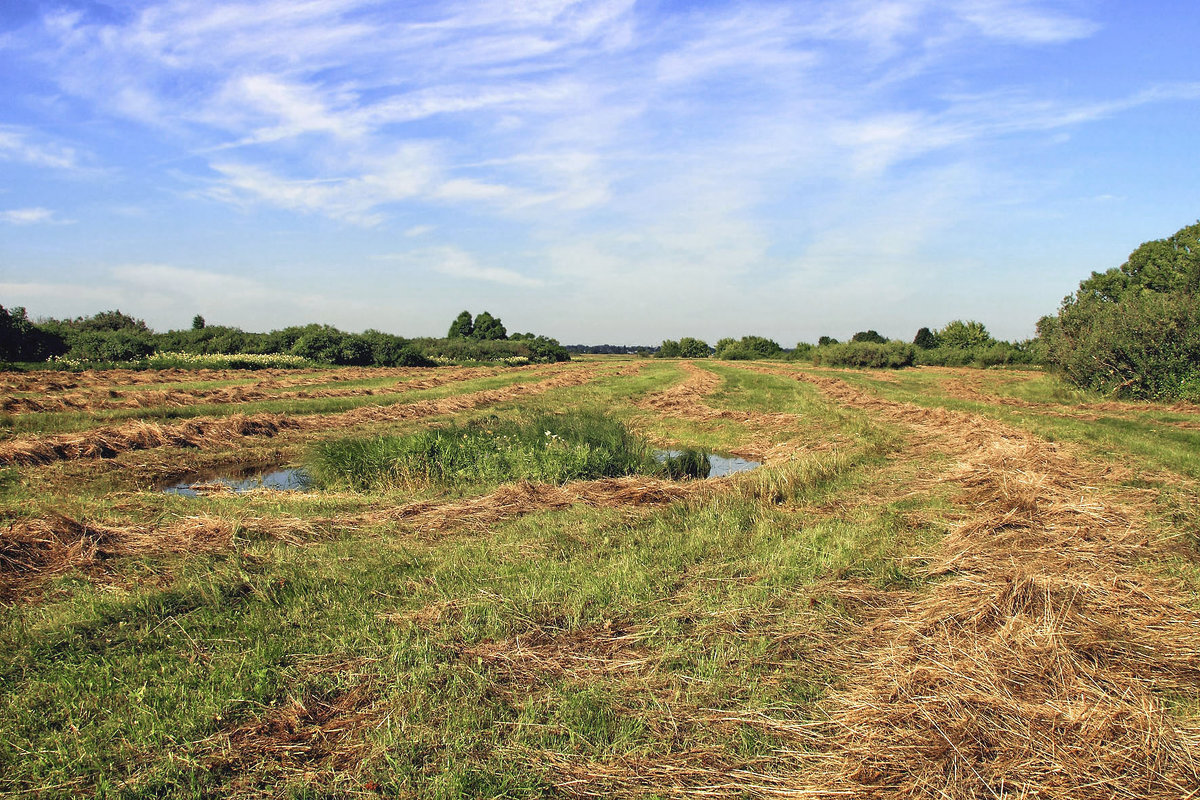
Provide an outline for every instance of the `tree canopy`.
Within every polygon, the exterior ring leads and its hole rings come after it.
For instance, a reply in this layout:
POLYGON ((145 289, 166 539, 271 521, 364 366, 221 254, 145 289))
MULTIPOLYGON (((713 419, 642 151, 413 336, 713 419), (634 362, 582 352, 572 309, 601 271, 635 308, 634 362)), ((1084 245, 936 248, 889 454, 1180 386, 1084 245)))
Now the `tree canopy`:
POLYGON ((507 332, 500 319, 493 317, 488 311, 483 311, 475 317, 473 330, 470 334, 472 338, 483 340, 503 340, 507 338, 507 332))
POLYGON ((472 335, 474 328, 474 323, 473 318, 469 311, 463 310, 452 323, 447 334, 447 338, 466 338, 472 335))
POLYGON ((1057 316, 1041 319, 1038 329, 1050 360, 1070 382, 1116 395, 1154 399, 1200 398, 1200 222, 1183 228, 1167 238, 1146 242, 1135 249, 1121 266, 1095 273, 1081 282, 1078 290, 1064 299, 1057 316))

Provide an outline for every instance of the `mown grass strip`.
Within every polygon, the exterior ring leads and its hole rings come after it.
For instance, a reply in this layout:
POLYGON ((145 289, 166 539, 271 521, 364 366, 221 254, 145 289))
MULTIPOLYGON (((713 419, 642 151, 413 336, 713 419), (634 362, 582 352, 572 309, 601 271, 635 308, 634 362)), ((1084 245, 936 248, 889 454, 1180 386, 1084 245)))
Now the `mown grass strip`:
POLYGON ((6 415, 10 434, 53 433, 68 433, 108 424, 132 421, 175 421, 230 414, 286 414, 297 416, 338 413, 366 406, 387 406, 399 403, 442 398, 466 392, 486 390, 535 381, 551 373, 547 370, 540 369, 465 380, 427 389, 406 392, 401 383, 395 392, 347 397, 297 398, 239 403, 234 405, 226 403, 207 403, 178 407, 154 407, 104 410, 93 412, 57 412, 16 416, 6 415))

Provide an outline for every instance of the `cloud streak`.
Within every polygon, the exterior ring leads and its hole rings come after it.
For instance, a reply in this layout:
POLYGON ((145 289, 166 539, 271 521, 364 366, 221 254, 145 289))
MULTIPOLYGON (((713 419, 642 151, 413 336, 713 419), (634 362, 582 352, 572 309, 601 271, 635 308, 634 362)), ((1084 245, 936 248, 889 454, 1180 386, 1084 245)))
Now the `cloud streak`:
MULTIPOLYGON (((812 302, 846 314, 864 281, 902 288, 902 273, 942 263, 937 243, 994 203, 1034 194, 1051 181, 1044 166, 1022 166, 1046 151, 1052 167, 1067 157, 1069 135, 1149 106, 1196 103, 1200 88, 1184 71, 1121 83, 1089 78, 1088 67, 1058 78, 1054 58, 1090 66, 1092 40, 1105 36, 1099 8, 1065 0, 820 0, 641 5, 630 0, 487 0, 410 4, 354 0, 179 0, 124 4, 105 15, 96 4, 66 0, 8 39, 10 57, 42 82, 16 98, 29 113, 0 124, 0 163, 60 173, 103 158, 131 188, 120 206, 143 194, 172 205, 171 226, 190 215, 272 228, 272 263, 317 263, 314 229, 338 231, 336 262, 369 263, 419 241, 421 247, 392 260, 411 272, 413 295, 478 285, 546 298, 546 309, 602 296, 610 318, 624 304, 660 311, 675 304, 710 307, 797 295, 804 280, 855 289, 811 288, 812 302)), ((83 220, 76 209, 37 192, 32 181, 0 220, 32 230, 46 207, 83 220)), ((1072 186, 1071 196, 1131 195, 1125 186, 1072 186)), ((208 255, 252 264, 261 254, 232 245, 208 255)), ((151 251, 114 260, 184 263, 151 251)))

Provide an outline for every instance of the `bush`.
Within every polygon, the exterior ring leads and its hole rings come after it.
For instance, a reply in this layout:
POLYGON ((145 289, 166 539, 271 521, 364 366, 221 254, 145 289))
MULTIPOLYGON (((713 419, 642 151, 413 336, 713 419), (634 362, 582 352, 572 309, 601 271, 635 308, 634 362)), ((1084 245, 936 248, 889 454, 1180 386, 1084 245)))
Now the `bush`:
POLYGON ((702 358, 708 358, 710 354, 710 349, 707 343, 701 340, 691 337, 684 337, 679 340, 678 345, 681 357, 693 359, 702 358))
POLYGON ((43 361, 53 356, 63 354, 67 349, 62 337, 43 331, 28 320, 26 310, 22 307, 15 307, 11 312, 0 305, 0 361, 11 362, 26 362, 43 361))
POLYGON ((971 349, 988 346, 994 341, 983 324, 977 321, 969 321, 955 320, 949 323, 935 334, 936 346, 954 349, 971 349))
POLYGON ((1099 303, 1086 308, 1065 308, 1060 318, 1062 330, 1049 344, 1051 361, 1065 378, 1076 385, 1122 397, 1158 400, 1181 399, 1200 400, 1200 298, 1193 296, 1174 296, 1153 293, 1113 303, 1099 303))
POLYGON ((144 358, 153 352, 154 348, 150 341, 149 336, 127 330, 105 331, 89 330, 76 334, 64 358, 74 361, 110 363, 134 361, 144 358))
POLYGON ((667 339, 663 341, 655 354, 656 358, 677 358, 681 357, 681 350, 679 341, 667 339))
POLYGON ((882 344, 874 342, 851 342, 828 345, 813 350, 813 362, 818 365, 877 368, 900 368, 914 365, 916 350, 914 345, 897 341, 893 341, 882 344))
POLYGON ((747 335, 736 341, 731 338, 722 338, 718 343, 714 357, 727 360, 750 360, 780 358, 783 354, 783 348, 775 341, 761 336, 747 335))
POLYGON ((1092 275, 1080 283, 1079 291, 1064 299, 1057 317, 1042 318, 1038 328, 1048 359, 1065 378, 1074 384, 1118 396, 1149 399, 1200 399, 1200 222, 1182 229, 1166 239, 1147 242, 1138 247, 1120 267, 1092 275))
POLYGON ((413 340, 409 343, 414 352, 434 363, 442 364, 479 362, 490 363, 548 363, 570 360, 570 354, 555 340, 541 335, 532 339, 508 340, 490 340, 470 338, 438 339, 425 338, 413 340))
POLYGON ((816 348, 813 344, 804 342, 798 342, 793 350, 786 355, 786 359, 790 361, 807 360, 812 360, 813 354, 816 348))

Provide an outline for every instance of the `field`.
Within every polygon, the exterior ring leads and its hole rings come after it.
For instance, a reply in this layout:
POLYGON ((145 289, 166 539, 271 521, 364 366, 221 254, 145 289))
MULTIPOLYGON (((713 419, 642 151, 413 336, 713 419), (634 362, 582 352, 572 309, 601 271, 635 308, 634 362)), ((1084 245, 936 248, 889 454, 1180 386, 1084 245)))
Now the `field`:
POLYGON ((1081 393, 1040 372, 928 368, 889 372, 820 369, 782 363, 602 359, 515 368, 0 373, 0 504, 0 794, 20 796, 177 797, 1200 797, 1200 406, 1118 403, 1081 393), (709 480, 673 480, 651 471, 579 480, 421 480, 410 473, 363 485, 239 493, 211 485, 193 498, 160 489, 228 471, 307 465, 337 442, 404 441, 433 430, 484 432, 569 411, 617 421, 654 449, 696 448, 763 462, 757 470, 709 480))

